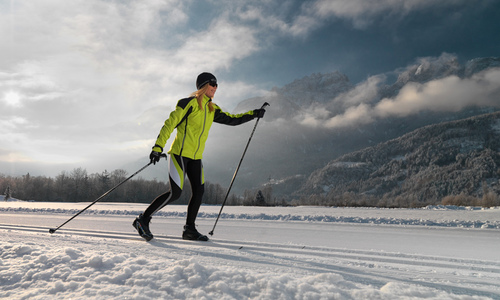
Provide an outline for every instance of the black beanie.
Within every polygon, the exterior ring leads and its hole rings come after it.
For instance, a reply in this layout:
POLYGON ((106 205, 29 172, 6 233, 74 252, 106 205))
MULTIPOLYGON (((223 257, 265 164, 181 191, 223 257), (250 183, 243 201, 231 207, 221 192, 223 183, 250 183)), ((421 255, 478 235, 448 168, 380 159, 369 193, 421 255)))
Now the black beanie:
POLYGON ((196 82, 196 86, 198 90, 202 88, 205 85, 209 83, 213 83, 217 84, 217 80, 215 76, 213 74, 206 72, 204 72, 199 75, 198 76, 196 82))

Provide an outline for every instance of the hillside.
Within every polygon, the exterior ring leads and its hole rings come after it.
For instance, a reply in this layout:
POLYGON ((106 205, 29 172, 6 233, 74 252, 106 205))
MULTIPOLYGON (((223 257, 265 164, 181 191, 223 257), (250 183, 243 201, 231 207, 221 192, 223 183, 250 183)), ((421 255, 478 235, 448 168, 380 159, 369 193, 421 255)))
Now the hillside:
POLYGON ((324 168, 314 171, 295 196, 323 201, 327 204, 340 205, 344 202, 373 205, 396 206, 418 206, 426 204, 438 204, 446 196, 466 195, 481 198, 485 195, 493 196, 500 192, 500 138, 500 113, 496 112, 460 120, 427 126, 378 145, 344 155, 330 162, 324 168))
MULTIPOLYGON (((408 66, 395 70, 389 74, 377 74, 357 83, 351 82, 347 76, 339 72, 310 74, 281 87, 275 87, 263 96, 244 100, 231 112, 239 113, 260 107, 265 102, 270 103, 265 116, 259 123, 232 190, 236 195, 242 195, 247 190, 255 190, 268 183, 282 183, 274 186, 273 192, 276 197, 288 197, 302 186, 303 182, 310 174, 343 155, 395 139, 424 126, 495 112, 499 109, 500 58, 478 58, 461 64, 454 55, 444 54, 438 57, 420 58, 408 66)), ((204 156, 204 169, 207 180, 227 188, 253 128, 254 121, 240 126, 212 126, 204 156)), ((143 158, 131 167, 123 168, 132 173, 144 164, 143 158)), ((167 174, 158 172, 150 178, 166 178, 167 174)), ((166 170, 161 168, 151 168, 151 170, 166 170)))
MULTIPOLYGON (((491 75, 499 72, 500 58, 479 58, 460 64, 454 55, 444 54, 439 57, 418 59, 414 64, 395 71, 393 75, 379 74, 357 84, 352 83, 346 76, 339 72, 306 76, 280 88, 274 88, 268 95, 242 101, 235 110, 236 113, 259 107, 265 102, 271 103, 265 117, 259 125, 244 163, 239 173, 235 191, 241 193, 243 189, 255 188, 265 183, 287 180, 291 187, 276 186, 275 195, 287 196, 300 185, 300 179, 308 176, 314 171, 323 167, 330 161, 348 153, 385 142, 427 125, 456 120, 498 111, 498 90, 491 75), (492 90, 487 92, 482 102, 468 96, 467 92, 458 92, 459 87, 468 86, 469 90, 487 88, 486 83, 491 82, 492 90), (392 103, 390 111, 381 113, 381 103, 392 103), (425 98, 436 93, 443 93, 430 100, 425 98), (450 86, 449 82, 456 82, 456 86, 450 86)), ((218 126, 212 129, 214 133, 227 138, 211 141, 205 162, 208 179, 219 183, 229 182, 232 172, 218 166, 228 166, 228 162, 238 161, 249 133, 249 128, 227 128, 218 126)))

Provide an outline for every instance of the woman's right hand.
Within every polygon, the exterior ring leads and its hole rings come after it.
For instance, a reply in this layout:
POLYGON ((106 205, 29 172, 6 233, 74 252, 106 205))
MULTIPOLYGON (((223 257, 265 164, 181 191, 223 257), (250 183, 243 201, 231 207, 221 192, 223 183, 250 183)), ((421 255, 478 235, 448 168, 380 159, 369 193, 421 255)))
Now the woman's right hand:
POLYGON ((150 163, 156 164, 158 161, 159 163, 159 161, 161 157, 161 153, 153 150, 150 155, 149 157, 150 159, 150 163))

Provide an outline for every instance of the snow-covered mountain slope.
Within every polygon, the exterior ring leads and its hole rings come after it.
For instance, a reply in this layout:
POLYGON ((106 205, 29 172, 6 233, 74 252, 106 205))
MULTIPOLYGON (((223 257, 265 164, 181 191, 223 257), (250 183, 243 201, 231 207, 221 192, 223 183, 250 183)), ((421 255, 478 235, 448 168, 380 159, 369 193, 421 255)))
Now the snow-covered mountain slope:
POLYGON ((350 153, 330 162, 323 168, 313 173, 299 192, 302 196, 317 194, 323 195, 331 201, 330 205, 338 205, 350 197, 352 203, 378 205, 382 202, 393 202, 395 206, 403 205, 396 200, 405 201, 404 206, 440 203, 445 196, 461 194, 482 199, 489 195, 492 202, 488 205, 498 205, 498 194, 500 190, 500 129, 500 113, 496 112, 462 120, 430 125, 416 130, 401 137, 358 151, 350 153))

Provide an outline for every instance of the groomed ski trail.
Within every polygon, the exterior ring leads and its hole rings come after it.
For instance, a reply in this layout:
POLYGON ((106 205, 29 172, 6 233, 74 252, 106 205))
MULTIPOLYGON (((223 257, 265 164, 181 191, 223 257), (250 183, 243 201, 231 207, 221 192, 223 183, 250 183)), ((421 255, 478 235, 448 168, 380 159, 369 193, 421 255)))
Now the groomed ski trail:
POLYGON ((124 249, 141 249, 146 253, 168 257, 172 256, 201 257, 216 261, 224 265, 239 263, 233 267, 242 268, 258 268, 267 269, 272 268, 289 272, 291 267, 299 273, 312 274, 331 273, 341 275, 344 279, 380 287, 384 286, 387 282, 396 282, 419 285, 466 295, 479 295, 498 300, 500 294, 488 292, 493 286, 497 286, 500 281, 500 263, 488 261, 467 259, 455 259, 446 257, 392 253, 386 252, 286 244, 278 244, 259 242, 220 240, 215 237, 208 242, 186 241, 179 237, 157 235, 148 243, 135 233, 112 231, 88 230, 70 228, 62 229, 51 235, 48 227, 0 224, 0 229, 12 237, 17 234, 36 235, 45 235, 49 239, 62 240, 69 245, 73 243, 93 243, 95 239, 109 247, 119 241, 124 249))

